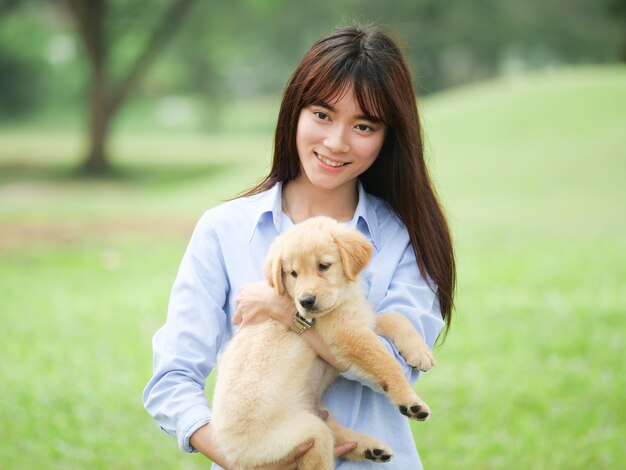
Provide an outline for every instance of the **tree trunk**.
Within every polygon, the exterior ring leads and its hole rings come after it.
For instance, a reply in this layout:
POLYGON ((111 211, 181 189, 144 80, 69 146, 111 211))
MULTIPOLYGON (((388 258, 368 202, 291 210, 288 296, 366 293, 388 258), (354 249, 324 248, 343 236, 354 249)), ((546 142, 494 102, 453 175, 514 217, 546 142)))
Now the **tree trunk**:
POLYGON ((137 85, 159 52, 177 29, 190 6, 196 0, 177 0, 170 4, 142 51, 117 87, 107 82, 109 76, 107 68, 110 45, 106 41, 104 24, 109 3, 105 0, 66 0, 70 11, 75 18, 80 36, 83 41, 90 63, 92 74, 92 84, 89 114, 89 152, 82 165, 82 171, 93 174, 101 174, 109 172, 112 168, 107 151, 108 136, 114 116, 123 105, 131 92, 137 85))
POLYGON ((108 96, 105 75, 102 68, 98 70, 93 70, 92 88, 91 93, 89 115, 89 149, 86 159, 83 161, 82 170, 87 173, 94 174, 101 174, 110 171, 111 167, 108 157, 107 150, 107 146, 108 136, 113 115, 113 110, 110 104, 110 99, 108 96))

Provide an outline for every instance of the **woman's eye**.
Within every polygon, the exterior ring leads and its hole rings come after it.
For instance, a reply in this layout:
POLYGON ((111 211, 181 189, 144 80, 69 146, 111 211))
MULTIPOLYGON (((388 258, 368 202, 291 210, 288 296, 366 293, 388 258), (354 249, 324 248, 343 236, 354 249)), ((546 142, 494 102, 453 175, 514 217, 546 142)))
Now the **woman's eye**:
POLYGON ((295 271, 291 271, 290 274, 293 278, 297 278, 297 272, 295 271))
POLYGON ((320 263, 318 267, 319 270, 321 271, 325 271, 329 269, 330 265, 330 263, 320 263))
POLYGON ((356 126, 357 130, 364 132, 370 132, 374 131, 374 128, 368 125, 364 124, 359 124, 356 126))
POLYGON ((329 117, 326 113, 319 111, 314 112, 314 113, 319 119, 324 120, 328 120, 329 118, 329 117))

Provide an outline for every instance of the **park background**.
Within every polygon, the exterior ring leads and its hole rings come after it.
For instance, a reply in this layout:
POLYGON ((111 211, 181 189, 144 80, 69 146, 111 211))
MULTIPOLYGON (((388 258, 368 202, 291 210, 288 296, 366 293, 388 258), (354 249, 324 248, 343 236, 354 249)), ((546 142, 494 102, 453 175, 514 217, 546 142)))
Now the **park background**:
POLYGON ((374 22, 398 35, 411 62, 425 130, 429 164, 453 230, 459 271, 455 317, 446 341, 435 350, 439 365, 416 385, 434 412, 430 421, 413 425, 417 446, 427 469, 618 469, 626 459, 622 438, 626 435, 626 209, 626 2, 619 0, 446 0, 352 0, 108 1, 0 0, 0 465, 3 469, 65 469, 208 468, 202 456, 182 454, 142 408, 141 393, 151 374, 151 336, 165 320, 169 291, 191 231, 203 211, 255 184, 269 169, 273 129, 282 88, 302 55, 314 41, 340 24, 374 22))

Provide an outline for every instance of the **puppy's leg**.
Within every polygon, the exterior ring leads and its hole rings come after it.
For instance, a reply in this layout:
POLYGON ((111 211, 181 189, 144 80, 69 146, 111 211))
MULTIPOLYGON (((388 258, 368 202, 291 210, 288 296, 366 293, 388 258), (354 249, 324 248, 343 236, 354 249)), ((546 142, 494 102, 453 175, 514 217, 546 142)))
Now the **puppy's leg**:
POLYGON ((326 423, 333 433, 336 445, 346 442, 357 442, 357 447, 353 450, 342 457, 353 461, 370 460, 376 462, 387 462, 393 457, 393 453, 389 447, 383 442, 377 439, 372 436, 359 433, 349 428, 344 427, 332 419, 332 417, 327 417, 326 423))
POLYGON ((409 320, 400 314, 392 313, 376 316, 376 331, 381 335, 391 340, 394 344, 402 357, 406 360, 409 365, 422 371, 427 371, 435 366, 435 360, 431 350, 422 337, 415 329, 409 320))
POLYGON ((299 470, 332 470, 334 465, 333 444, 333 436, 331 431, 324 421, 314 414, 285 404, 287 408, 284 413, 276 417, 269 431, 263 435, 246 443, 244 449, 240 449, 239 455, 230 462, 234 468, 252 468, 281 461, 288 457, 297 446, 313 439, 314 443, 310 450, 299 459, 299 470))
POLYGON ((298 470, 330 470, 334 469, 334 456, 333 452, 334 446, 334 440, 332 432, 328 426, 317 416, 309 415, 313 419, 299 420, 296 424, 301 427, 298 432, 301 432, 303 427, 307 428, 306 433, 315 440, 312 448, 299 459, 298 470))
POLYGON ((343 357, 338 358, 347 362, 360 374, 378 384, 386 393, 391 402, 398 407, 402 414, 412 419, 425 420, 430 413, 428 406, 419 398, 406 379, 400 365, 389 353, 381 343, 377 336, 372 330, 360 328, 351 330, 343 330, 337 339, 336 345, 343 357))

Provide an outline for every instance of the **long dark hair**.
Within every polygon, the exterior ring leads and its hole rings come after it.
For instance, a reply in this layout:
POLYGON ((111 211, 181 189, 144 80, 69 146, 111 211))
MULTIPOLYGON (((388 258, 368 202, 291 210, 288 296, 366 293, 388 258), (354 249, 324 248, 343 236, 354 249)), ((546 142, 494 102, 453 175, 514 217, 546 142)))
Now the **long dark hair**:
POLYGON ((447 332, 450 325, 456 278, 455 260, 449 228, 434 189, 424 160, 423 137, 412 80, 405 58, 394 40, 385 31, 371 27, 343 27, 315 43, 303 58, 288 82, 283 97, 276 128, 272 166, 269 174, 260 184, 246 192, 245 196, 256 194, 270 188, 279 182, 289 182, 300 175, 300 162, 296 145, 296 133, 300 112, 305 107, 319 101, 331 103, 351 86, 363 112, 380 118, 387 128, 387 134, 379 155, 371 167, 359 177, 366 191, 387 201, 406 226, 421 274, 430 277, 438 287, 438 297, 447 332))

